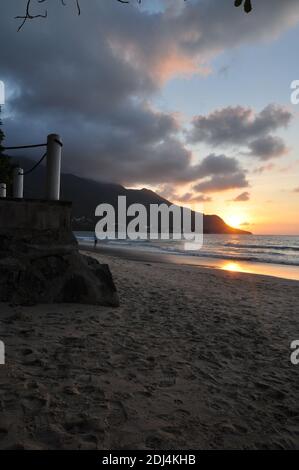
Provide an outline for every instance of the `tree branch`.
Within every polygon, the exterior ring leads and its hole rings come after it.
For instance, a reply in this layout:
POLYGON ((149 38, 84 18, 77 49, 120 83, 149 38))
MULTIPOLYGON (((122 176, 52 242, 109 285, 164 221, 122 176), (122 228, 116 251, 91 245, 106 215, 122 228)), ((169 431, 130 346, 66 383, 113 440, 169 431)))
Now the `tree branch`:
MULTIPOLYGON (((43 14, 32 14, 31 11, 32 0, 27 0, 25 12, 23 16, 16 16, 15 19, 21 19, 22 21, 18 29, 19 32, 25 24, 27 20, 31 20, 37 18, 47 18, 47 8, 43 14)), ((249 13, 252 9, 251 0, 235 0, 234 5, 237 7, 241 6, 244 1, 244 12, 249 13)), ((82 14, 81 13, 80 0, 75 0, 78 15, 82 14)), ((120 3, 129 4, 131 0, 115 0, 120 3)), ((48 0, 35 0, 39 3, 46 3, 48 0)), ((64 0, 60 0, 61 4, 65 6, 67 2, 64 0)), ((142 4, 142 0, 136 0, 138 4, 142 4)))

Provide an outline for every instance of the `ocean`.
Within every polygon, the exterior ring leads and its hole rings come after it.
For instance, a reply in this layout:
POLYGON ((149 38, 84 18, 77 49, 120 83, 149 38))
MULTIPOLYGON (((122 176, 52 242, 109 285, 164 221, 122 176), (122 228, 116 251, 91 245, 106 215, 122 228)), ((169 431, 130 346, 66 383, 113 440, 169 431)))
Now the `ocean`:
MULTIPOLYGON (((189 256, 203 258, 227 260, 244 262, 265 263, 299 267, 299 236, 231 235, 204 235, 204 242, 202 248, 197 250, 185 250, 185 241, 133 241, 127 240, 103 241, 99 241, 98 245, 138 250, 139 251, 151 252, 181 256, 189 256)), ((94 232, 74 232, 80 244, 93 245, 94 237, 94 232)))

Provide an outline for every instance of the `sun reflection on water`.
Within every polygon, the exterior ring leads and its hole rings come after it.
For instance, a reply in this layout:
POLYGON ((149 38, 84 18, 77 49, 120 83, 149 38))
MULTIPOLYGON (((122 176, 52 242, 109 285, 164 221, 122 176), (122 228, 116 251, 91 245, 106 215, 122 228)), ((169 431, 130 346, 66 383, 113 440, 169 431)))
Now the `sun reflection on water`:
POLYGON ((222 269, 229 271, 240 272, 244 271, 243 270, 239 263, 235 262, 226 262, 222 267, 222 269))

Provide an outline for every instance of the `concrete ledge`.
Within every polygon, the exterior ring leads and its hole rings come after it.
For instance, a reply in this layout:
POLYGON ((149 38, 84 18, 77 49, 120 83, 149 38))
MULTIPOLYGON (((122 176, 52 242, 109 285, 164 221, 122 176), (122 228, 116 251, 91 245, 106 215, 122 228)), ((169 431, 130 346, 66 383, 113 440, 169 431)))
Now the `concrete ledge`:
POLYGON ((59 205, 64 206, 62 205, 68 206, 72 206, 72 202, 68 201, 58 200, 60 201, 54 201, 44 199, 30 198, 25 198, 21 199, 17 198, 0 198, 0 203, 8 201, 11 202, 22 203, 26 202, 31 203, 35 203, 37 202, 42 204, 51 205, 55 205, 55 206, 59 205))
POLYGON ((0 199, 0 231, 19 230, 17 231, 24 230, 25 232, 46 231, 50 231, 71 232, 71 211, 72 205, 70 202, 62 201, 51 201, 31 199, 0 199))

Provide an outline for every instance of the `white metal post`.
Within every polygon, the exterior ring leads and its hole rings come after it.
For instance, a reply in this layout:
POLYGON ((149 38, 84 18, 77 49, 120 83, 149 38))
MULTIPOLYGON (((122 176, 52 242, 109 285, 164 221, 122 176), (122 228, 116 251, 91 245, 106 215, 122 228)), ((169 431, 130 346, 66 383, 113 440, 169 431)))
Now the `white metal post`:
POLYGON ((0 183, 0 198, 6 198, 6 183, 0 183))
POLYGON ((47 142, 47 171, 46 196, 48 200, 60 200, 60 186, 61 166, 61 162, 62 144, 60 136, 56 134, 49 134, 47 142))
POLYGON ((16 198, 22 199, 23 197, 23 178, 24 180, 23 169, 21 168, 16 168, 14 169, 13 178, 13 197, 16 198))

